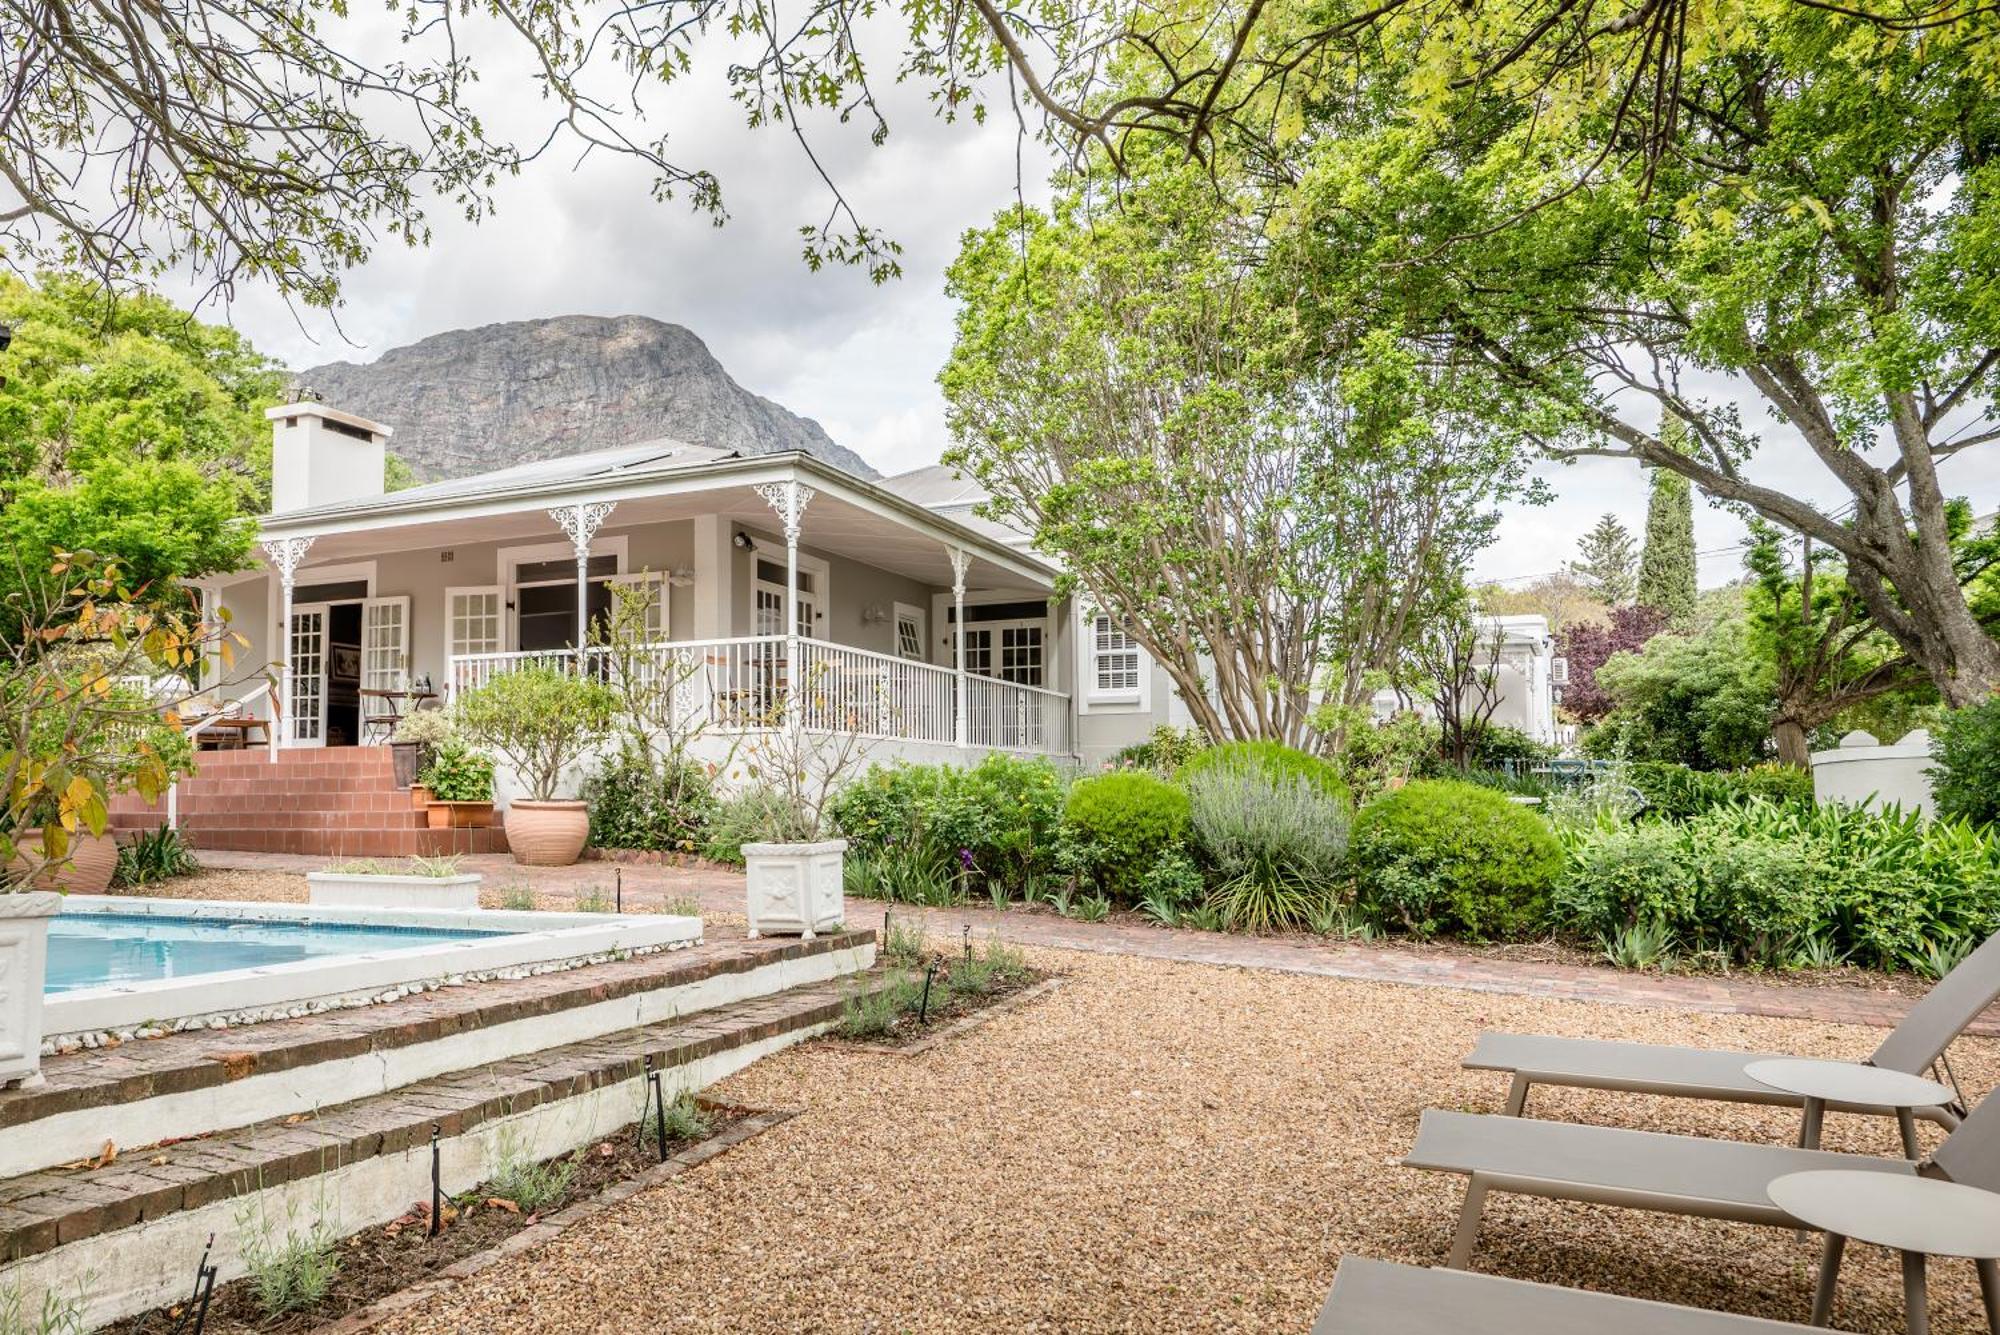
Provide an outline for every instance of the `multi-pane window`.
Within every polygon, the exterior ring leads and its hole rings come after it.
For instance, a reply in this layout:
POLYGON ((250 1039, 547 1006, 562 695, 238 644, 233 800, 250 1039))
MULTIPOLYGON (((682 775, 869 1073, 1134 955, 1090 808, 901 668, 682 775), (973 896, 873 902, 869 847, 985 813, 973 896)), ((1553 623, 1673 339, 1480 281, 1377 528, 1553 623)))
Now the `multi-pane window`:
POLYGON ((1129 695, 1138 693, 1140 685, 1140 651, 1133 639, 1107 615, 1100 613, 1094 617, 1092 631, 1094 692, 1103 695, 1129 695))
POLYGON ((499 588, 452 590, 448 603, 448 652, 451 656, 500 652, 502 648, 502 621, 503 599, 499 588))
POLYGON ((897 651, 900 657, 913 660, 921 660, 924 656, 923 634, 919 616, 912 612, 904 611, 898 613, 896 619, 897 651))
POLYGON ((1043 683, 1042 628, 1038 626, 1009 626, 1001 628, 1000 660, 998 677, 1013 683, 1040 687, 1043 683))

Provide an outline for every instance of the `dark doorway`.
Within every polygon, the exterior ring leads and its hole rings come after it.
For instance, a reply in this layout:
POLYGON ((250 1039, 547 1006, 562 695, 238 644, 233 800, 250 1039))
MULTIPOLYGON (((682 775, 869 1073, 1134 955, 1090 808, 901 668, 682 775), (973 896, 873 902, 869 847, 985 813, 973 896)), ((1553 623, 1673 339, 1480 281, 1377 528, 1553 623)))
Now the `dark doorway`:
POLYGON ((357 745, 360 737, 360 679, 362 608, 358 602, 333 604, 328 611, 327 704, 325 743, 328 747, 357 745))

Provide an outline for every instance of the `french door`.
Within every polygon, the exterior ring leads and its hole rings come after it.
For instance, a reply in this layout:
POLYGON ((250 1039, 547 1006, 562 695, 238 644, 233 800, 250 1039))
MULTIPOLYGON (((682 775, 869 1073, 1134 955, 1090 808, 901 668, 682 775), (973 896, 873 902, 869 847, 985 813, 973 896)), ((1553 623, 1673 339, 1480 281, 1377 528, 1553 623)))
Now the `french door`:
POLYGON ((284 734, 286 745, 304 747, 325 746, 327 702, 328 603, 299 605, 293 607, 286 657, 288 681, 284 734))

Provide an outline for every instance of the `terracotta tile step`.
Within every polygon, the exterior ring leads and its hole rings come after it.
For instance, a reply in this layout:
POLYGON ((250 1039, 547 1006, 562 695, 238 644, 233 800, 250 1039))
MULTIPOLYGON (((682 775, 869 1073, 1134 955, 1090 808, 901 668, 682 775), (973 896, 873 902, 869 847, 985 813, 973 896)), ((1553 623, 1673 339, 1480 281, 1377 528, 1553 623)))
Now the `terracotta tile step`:
POLYGON ((503 853, 508 851, 504 830, 496 826, 486 829, 434 830, 426 828, 355 825, 329 829, 275 829, 263 826, 190 827, 189 835, 197 850, 206 849, 291 853, 343 858, 434 856, 449 854, 503 853))
MULTIPOLYGON (((672 1067, 837 1019, 845 1008, 846 986, 839 982, 819 984, 698 1013, 692 1017, 525 1055, 328 1109, 297 1125, 275 1122, 176 1145, 95 1171, 46 1170, 0 1183, 0 1260, 15 1261, 60 1246, 323 1173, 348 1164, 421 1146, 436 1123, 448 1137, 462 1135, 485 1122, 536 1106, 588 1094, 641 1076, 649 1061, 672 1067)), ((412 1160, 412 1199, 424 1195, 420 1158, 412 1160)))

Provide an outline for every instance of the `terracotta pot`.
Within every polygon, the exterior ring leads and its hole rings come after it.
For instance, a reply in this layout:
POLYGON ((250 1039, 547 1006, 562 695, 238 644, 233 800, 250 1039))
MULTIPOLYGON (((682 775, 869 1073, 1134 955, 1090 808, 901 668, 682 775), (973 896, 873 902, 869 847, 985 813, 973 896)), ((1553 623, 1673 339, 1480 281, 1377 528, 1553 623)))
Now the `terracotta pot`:
POLYGON ((491 825, 493 807, 490 801, 475 802, 465 801, 440 801, 433 799, 426 804, 427 827, 435 829, 462 828, 486 828, 491 825))
MULTIPOLYGON (((67 845, 67 856, 63 863, 47 867, 34 878, 34 887, 39 890, 59 890, 67 893, 102 894, 108 890, 117 865, 118 849, 115 837, 108 831, 99 837, 80 832, 70 835, 67 845)), ((35 860, 39 860, 41 853, 41 837, 39 829, 25 835, 21 842, 35 860)))
POLYGON ((588 838, 589 820, 587 803, 577 800, 535 801, 517 799, 505 810, 504 825, 510 849, 516 861, 524 865, 565 866, 577 861, 588 838))

